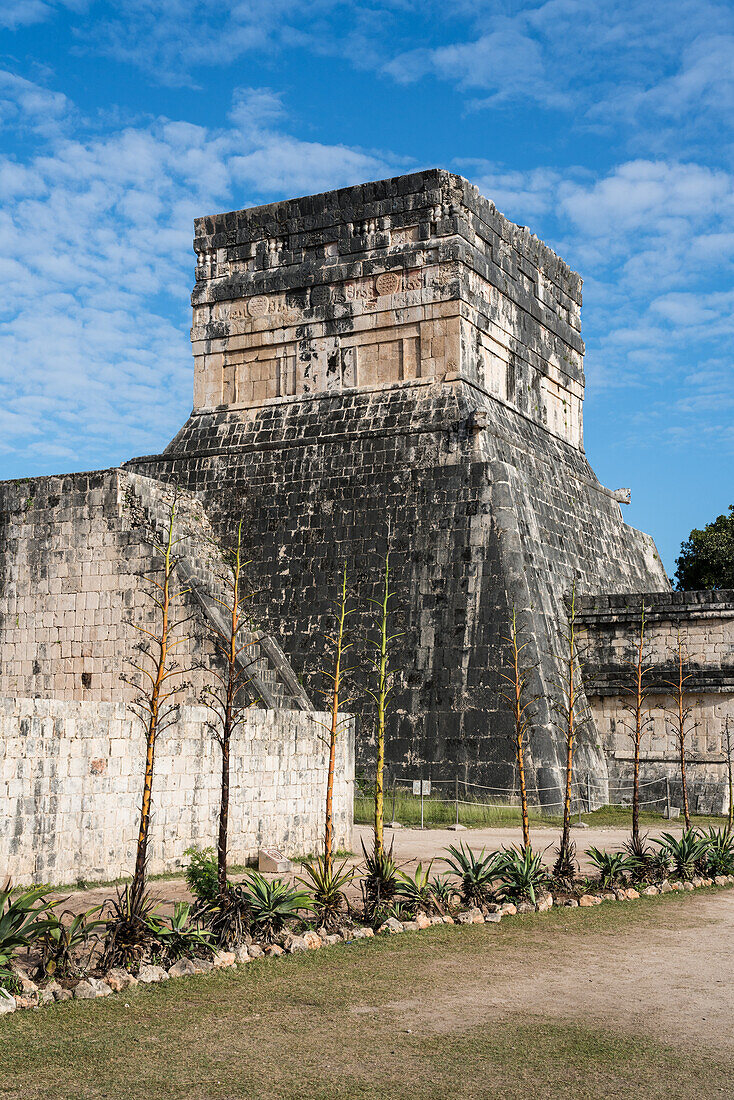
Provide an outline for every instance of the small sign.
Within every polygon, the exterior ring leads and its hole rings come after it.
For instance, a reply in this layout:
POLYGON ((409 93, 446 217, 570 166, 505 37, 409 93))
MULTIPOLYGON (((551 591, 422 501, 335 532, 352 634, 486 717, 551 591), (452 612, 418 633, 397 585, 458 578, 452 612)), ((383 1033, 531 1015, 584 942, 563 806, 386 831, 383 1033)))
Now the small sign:
POLYGON ((413 780, 413 794, 417 796, 428 796, 431 792, 431 781, 424 779, 413 780))

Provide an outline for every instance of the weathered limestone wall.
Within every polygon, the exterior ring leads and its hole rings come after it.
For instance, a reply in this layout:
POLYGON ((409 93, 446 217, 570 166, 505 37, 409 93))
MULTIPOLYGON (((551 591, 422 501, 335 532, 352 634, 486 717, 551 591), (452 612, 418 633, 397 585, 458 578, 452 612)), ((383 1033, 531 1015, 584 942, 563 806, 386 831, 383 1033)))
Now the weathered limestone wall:
POLYGON ((694 812, 725 812, 728 806, 725 730, 728 721, 734 743, 734 592, 676 592, 605 596, 581 599, 582 644, 588 653, 585 670, 586 691, 608 757, 611 782, 623 786, 631 784, 633 745, 627 728, 629 724, 628 701, 620 688, 630 682, 629 662, 634 659, 633 648, 638 637, 643 598, 646 610, 645 664, 651 667, 649 681, 653 691, 648 704, 653 722, 650 732, 643 737, 641 774, 648 798, 661 799, 664 794, 663 776, 669 777, 673 804, 681 805, 677 741, 671 710, 675 705, 665 684, 677 679, 677 644, 679 634, 683 645, 689 699, 691 732, 687 740, 689 798, 694 812))
POLYGON ((531 232, 510 222, 465 179, 442 170, 433 170, 328 193, 195 220, 196 287, 193 293, 194 411, 217 407, 255 409, 276 398, 455 375, 514 406, 564 440, 582 445, 583 345, 580 334, 581 279, 531 232))
MULTIPOLYGON (((118 470, 110 470, 0 483, 0 696, 107 702, 129 701, 134 690, 120 679, 142 638, 135 625, 153 625, 156 613, 145 576, 154 575, 162 560, 151 544, 151 537, 165 538, 166 515, 172 496, 171 487, 118 470)), ((176 536, 181 565, 174 587, 207 590, 213 585, 211 531, 199 501, 182 495, 178 501, 176 536)), ((178 620, 186 623, 176 632, 178 664, 186 670, 187 700, 194 703, 212 676, 206 671, 216 660, 201 600, 190 592, 173 611, 178 620)), ((254 645, 248 648, 254 680, 269 704, 293 705, 277 673, 254 645)))
MULTIPOLYGON (((586 592, 664 588, 669 584, 651 538, 624 525, 615 494, 600 485, 584 456, 582 442, 583 344, 580 335, 581 279, 535 237, 509 222, 465 180, 442 171, 431 171, 340 191, 197 220, 195 244, 198 259, 192 335, 196 374, 193 415, 162 455, 133 460, 126 468, 181 485, 200 497, 216 532, 231 531, 242 516, 263 580, 256 607, 313 693, 320 635, 342 561, 367 595, 379 569, 388 521, 393 533, 393 574, 405 632, 390 732, 390 761, 438 777, 456 775, 509 788, 515 783, 510 719, 501 704, 499 671, 513 606, 530 643, 526 655, 538 666, 530 689, 539 699, 531 743, 531 778, 550 807, 557 799, 563 764, 546 697, 556 691, 557 667, 552 656, 571 583, 586 592)), ((606 761, 594 726, 579 750, 579 772, 606 778, 606 761)), ((370 726, 363 721, 358 744, 359 762, 370 768, 370 726)))
MULTIPOLYGON (((18 698, 0 699, 0 876, 8 874, 17 882, 71 883, 79 879, 106 879, 129 873, 133 867, 144 761, 144 737, 122 704, 18 698)), ((243 864, 263 846, 277 846, 290 855, 318 850, 323 834, 327 754, 318 722, 327 716, 312 712, 251 710, 233 742, 230 823, 230 859, 243 864)), ((158 747, 154 785, 150 872, 157 873, 181 868, 186 847, 215 845, 219 794, 220 752, 206 725, 207 712, 201 707, 184 707, 179 722, 162 736, 158 747)), ((351 847, 354 762, 354 738, 352 726, 345 726, 338 744, 334 805, 335 839, 338 847, 351 847)))

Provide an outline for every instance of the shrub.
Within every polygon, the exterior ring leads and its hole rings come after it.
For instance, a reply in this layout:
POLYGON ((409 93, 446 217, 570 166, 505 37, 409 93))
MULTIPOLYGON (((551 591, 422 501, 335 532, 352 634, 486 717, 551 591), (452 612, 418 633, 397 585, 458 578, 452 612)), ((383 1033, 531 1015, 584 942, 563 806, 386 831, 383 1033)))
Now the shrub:
POLYGON ((704 838, 707 844, 706 861, 707 872, 710 876, 734 874, 734 838, 729 827, 718 829, 711 826, 704 838))
POLYGON ((190 857, 185 873, 186 882, 189 888, 198 901, 205 903, 212 902, 216 899, 219 892, 218 875, 218 867, 213 848, 200 849, 196 847, 189 847, 184 854, 190 857))
POLYGON ((548 875, 542 863, 542 854, 532 852, 531 846, 521 848, 504 849, 499 856, 497 867, 501 880, 500 895, 503 899, 514 902, 529 900, 534 904, 536 900, 536 893, 548 883, 548 875))
POLYGON ((177 902, 174 907, 174 914, 169 917, 158 917, 151 915, 148 919, 147 923, 156 941, 156 952, 167 966, 184 957, 211 954, 214 946, 212 936, 207 932, 201 930, 190 923, 191 907, 188 902, 177 902))
POLYGON ((304 863, 303 867, 306 877, 297 880, 312 891, 312 907, 320 924, 330 932, 338 928, 348 904, 344 890, 354 879, 356 872, 353 868, 348 868, 346 859, 336 867, 320 856, 304 863))
POLYGON ((102 906, 98 906, 76 915, 67 910, 58 917, 54 915, 48 920, 46 928, 41 938, 41 970, 47 976, 56 978, 61 977, 78 976, 86 967, 81 965, 78 956, 92 940, 91 949, 98 938, 99 931, 106 926, 106 921, 94 918, 101 912, 102 906), (71 918, 66 923, 63 918, 71 918))
POLYGON ((214 940, 219 947, 228 950, 243 943, 252 930, 253 919, 249 896, 242 886, 228 883, 224 891, 216 896, 214 900, 196 905, 196 915, 208 928, 214 940))
POLYGON ((43 936, 51 922, 50 912, 59 902, 48 902, 47 897, 47 887, 37 887, 14 893, 8 884, 0 890, 0 983, 13 981, 13 973, 9 966, 21 948, 29 947, 43 936))
POLYGON ((628 871, 635 880, 639 880, 653 882, 660 881, 667 877, 670 870, 670 865, 668 854, 660 848, 655 848, 647 842, 647 833, 643 836, 633 836, 624 844, 623 848, 629 859, 628 871))
POLYGON ((365 873, 362 880, 363 905, 365 917, 374 923, 383 921, 396 895, 398 882, 397 868, 393 858, 393 843, 390 848, 368 854, 362 841, 362 847, 365 859, 365 873))
POLYGON ((685 829, 679 838, 669 833, 665 833, 653 842, 660 846, 661 851, 667 859, 675 875, 684 880, 692 878, 695 874, 705 870, 709 846, 708 838, 702 836, 694 829, 685 829))
POLYGON ((493 883, 498 876, 500 855, 496 852, 485 855, 485 849, 478 855, 461 842, 459 847, 452 845, 447 848, 449 855, 445 861, 454 874, 461 880, 460 895, 464 904, 468 906, 486 905, 494 900, 493 883))
POLYGON ((607 887, 618 885, 625 881, 625 876, 636 868, 635 858, 624 851, 607 852, 592 846, 587 849, 588 858, 599 874, 601 885, 607 887))
POLYGON ((247 883, 244 888, 250 908, 254 925, 261 937, 269 941, 284 929, 288 921, 298 919, 299 910, 311 909, 311 899, 308 894, 279 879, 268 880, 256 871, 249 871, 247 883))
POLYGON ((103 970, 119 966, 134 972, 150 957, 156 946, 156 938, 151 923, 159 904, 149 892, 144 892, 136 883, 116 892, 116 897, 107 903, 109 914, 106 923, 106 934, 101 963, 103 970))
POLYGON ((572 882, 578 872, 579 868, 576 858, 576 844, 570 839, 565 847, 559 847, 555 849, 555 853, 556 857, 553 868, 553 877, 567 883, 572 882))
POLYGON ((398 896, 405 901, 405 905, 414 916, 419 911, 430 913, 436 908, 436 899, 430 879, 430 874, 433 860, 424 871, 422 866, 419 862, 413 876, 398 870, 399 881, 396 890, 398 896))

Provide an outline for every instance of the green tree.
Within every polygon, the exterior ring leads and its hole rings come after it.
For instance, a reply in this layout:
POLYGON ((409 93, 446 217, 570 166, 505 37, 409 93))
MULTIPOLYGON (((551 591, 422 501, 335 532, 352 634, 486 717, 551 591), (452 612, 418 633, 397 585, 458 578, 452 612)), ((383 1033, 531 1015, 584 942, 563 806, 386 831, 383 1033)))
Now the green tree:
POLYGON ((726 589, 734 588, 734 503, 726 514, 722 514, 702 529, 693 529, 688 539, 682 543, 681 553, 676 562, 675 582, 678 590, 726 589))

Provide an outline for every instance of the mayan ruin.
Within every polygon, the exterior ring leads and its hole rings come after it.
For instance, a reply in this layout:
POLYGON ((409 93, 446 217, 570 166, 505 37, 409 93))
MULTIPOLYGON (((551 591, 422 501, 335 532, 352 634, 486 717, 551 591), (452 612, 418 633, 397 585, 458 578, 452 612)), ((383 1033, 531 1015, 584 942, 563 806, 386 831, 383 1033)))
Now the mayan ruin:
MULTIPOLYGON (((585 720, 575 753, 578 783, 593 783, 593 805, 608 802, 608 785, 630 780, 630 753, 620 730, 620 671, 645 602, 659 692, 671 669, 673 640, 682 632, 692 661, 697 726, 689 763, 691 804, 702 813, 726 811, 722 741, 726 717, 734 715, 734 605, 731 592, 673 593, 652 539, 623 522, 625 491, 600 485, 583 452, 582 279, 527 229, 511 223, 465 179, 440 169, 204 218, 195 223, 196 280, 193 295, 194 403, 189 419, 161 454, 132 458, 122 468, 2 483, 0 491, 0 565, 4 579, 0 620, 2 739, 10 810, 0 840, 12 873, 40 880, 92 870, 98 877, 116 873, 133 843, 136 744, 125 711, 130 689, 120 682, 121 656, 135 643, 130 620, 140 607, 139 577, 150 565, 149 533, 161 533, 174 485, 180 493, 184 541, 179 572, 190 588, 192 626, 185 656, 194 669, 213 660, 205 623, 212 614, 209 542, 229 539, 242 517, 256 578, 250 651, 260 708, 252 712, 237 767, 247 784, 238 808, 238 853, 243 859, 267 839, 292 851, 308 849, 318 829, 315 648, 342 562, 355 578, 369 575, 389 539, 404 636, 387 743, 387 764, 408 777, 461 778, 511 792, 517 788, 510 718, 500 699, 504 644, 513 610, 523 626, 535 708, 527 746, 528 789, 534 804, 559 805, 566 759, 552 708, 559 678, 558 633, 575 590, 586 657, 582 670, 585 720), (127 813, 130 825, 121 850, 118 826, 127 813)), ((204 673, 195 670, 163 770, 179 779, 161 807, 155 869, 165 869, 206 832, 211 796, 200 699, 204 673)), ((368 722, 341 741, 337 798, 340 844, 349 846, 354 765, 369 772, 375 749, 368 722)), ((654 781, 677 756, 665 720, 658 716, 642 757, 642 779, 654 781)))

